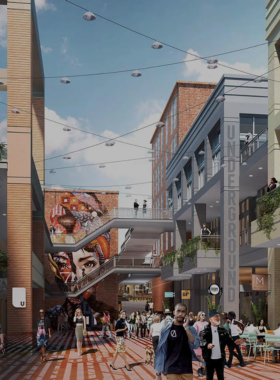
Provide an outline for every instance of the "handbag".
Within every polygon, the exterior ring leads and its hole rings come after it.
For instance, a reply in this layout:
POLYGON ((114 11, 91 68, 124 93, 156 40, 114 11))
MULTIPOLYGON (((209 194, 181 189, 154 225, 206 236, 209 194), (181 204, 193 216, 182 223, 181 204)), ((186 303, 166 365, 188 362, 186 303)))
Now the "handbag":
POLYGON ((87 336, 87 332, 86 327, 84 322, 84 318, 83 320, 83 336, 86 337, 87 336))

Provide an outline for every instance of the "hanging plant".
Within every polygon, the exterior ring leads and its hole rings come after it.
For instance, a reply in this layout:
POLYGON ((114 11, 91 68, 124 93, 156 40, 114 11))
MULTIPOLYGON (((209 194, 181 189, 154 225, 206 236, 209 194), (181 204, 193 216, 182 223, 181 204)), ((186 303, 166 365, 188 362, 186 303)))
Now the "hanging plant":
POLYGON ((181 251, 180 251, 177 256, 177 263, 179 268, 182 269, 183 267, 184 261, 184 257, 181 251))
POLYGON ((165 265, 169 265, 168 264, 172 267, 173 267, 176 260, 176 258, 177 250, 173 250, 168 253, 168 254, 163 257, 163 262, 165 265))
POLYGON ((205 296, 206 299, 208 304, 209 310, 210 311, 216 309, 219 313, 221 306, 222 305, 217 305, 216 307, 216 304, 212 302, 212 300, 207 296, 205 296))
POLYGON ((8 266, 8 262, 9 258, 7 254, 7 252, 4 252, 0 250, 0 272, 5 271, 7 270, 8 266))
POLYGON ((271 240, 271 234, 275 229, 273 225, 275 221, 275 212, 280 206, 280 188, 278 187, 257 200, 257 206, 256 210, 257 216, 257 221, 258 231, 264 231, 265 235, 266 235, 267 239, 271 240))

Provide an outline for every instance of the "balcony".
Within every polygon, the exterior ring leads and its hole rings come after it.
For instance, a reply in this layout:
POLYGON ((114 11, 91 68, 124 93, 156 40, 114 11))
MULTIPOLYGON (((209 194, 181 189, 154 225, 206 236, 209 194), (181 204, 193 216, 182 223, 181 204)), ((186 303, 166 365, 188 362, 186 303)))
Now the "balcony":
POLYGON ((266 194, 262 197, 257 200, 257 219, 253 221, 251 227, 252 233, 252 247, 279 248, 280 244, 280 189, 279 187, 274 190, 266 194))
POLYGON ((162 280, 175 280, 187 278, 194 274, 209 272, 213 272, 220 268, 220 236, 216 235, 205 237, 200 237, 200 236, 190 240, 177 251, 173 251, 166 255, 164 260, 165 264, 162 270, 162 274, 161 276, 162 280), (168 254, 171 257, 168 259, 168 254))
POLYGON ((240 161, 241 165, 244 162, 251 156, 263 145, 267 142, 268 138, 268 126, 266 126, 262 131, 251 140, 251 142, 243 147, 240 152, 240 161))

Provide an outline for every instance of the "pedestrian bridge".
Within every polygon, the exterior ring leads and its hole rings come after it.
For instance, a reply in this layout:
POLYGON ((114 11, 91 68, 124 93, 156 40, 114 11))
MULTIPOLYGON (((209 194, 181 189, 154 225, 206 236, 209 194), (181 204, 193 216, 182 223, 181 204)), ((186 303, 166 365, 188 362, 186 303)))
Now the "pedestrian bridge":
POLYGON ((173 226, 173 210, 157 209, 138 209, 138 211, 128 208, 114 208, 101 217, 96 217, 93 221, 88 223, 85 227, 80 229, 77 233, 72 233, 50 234, 47 226, 46 225, 45 244, 45 253, 53 253, 62 251, 67 252, 75 252, 82 248, 93 240, 111 229, 132 229, 138 233, 153 233, 159 236, 165 232, 172 232, 174 227, 173 226))
POLYGON ((143 275, 147 274, 155 278, 160 276, 161 272, 160 266, 151 258, 142 258, 138 259, 133 257, 131 258, 115 255, 97 268, 93 270, 80 279, 74 282, 57 282, 50 285, 50 290, 53 296, 57 293, 62 293, 68 298, 73 298, 79 296, 106 277, 113 273, 132 275, 137 273, 143 275))

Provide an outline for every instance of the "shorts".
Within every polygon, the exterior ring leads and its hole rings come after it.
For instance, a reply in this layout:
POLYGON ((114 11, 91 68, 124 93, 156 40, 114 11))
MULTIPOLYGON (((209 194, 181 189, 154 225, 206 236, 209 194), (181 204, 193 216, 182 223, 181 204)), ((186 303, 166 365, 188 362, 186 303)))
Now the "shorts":
POLYGON ((117 342, 116 352, 126 352, 125 349, 125 344, 124 339, 125 338, 116 336, 116 344, 117 342))
POLYGON ((38 337, 37 339, 37 343, 38 347, 46 346, 47 344, 48 339, 47 339, 44 337, 38 337))

